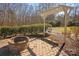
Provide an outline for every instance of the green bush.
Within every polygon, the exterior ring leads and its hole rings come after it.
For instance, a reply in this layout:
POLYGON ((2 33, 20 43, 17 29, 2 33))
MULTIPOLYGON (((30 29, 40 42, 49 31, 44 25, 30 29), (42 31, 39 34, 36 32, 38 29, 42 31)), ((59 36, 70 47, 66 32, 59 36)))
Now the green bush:
MULTIPOLYGON (((43 24, 31 24, 33 25, 29 25, 19 26, 11 26, 13 27, 9 26, 4 26, 0 27, 0 35, 3 36, 11 35, 16 34, 35 34, 43 32, 43 24)), ((50 24, 46 24, 46 28, 50 27, 51 25, 50 24)))

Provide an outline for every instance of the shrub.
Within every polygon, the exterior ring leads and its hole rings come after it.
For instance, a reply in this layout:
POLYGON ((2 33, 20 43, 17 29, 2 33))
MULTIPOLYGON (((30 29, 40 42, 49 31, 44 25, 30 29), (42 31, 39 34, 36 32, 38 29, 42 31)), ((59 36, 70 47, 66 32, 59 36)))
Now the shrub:
MULTIPOLYGON (((19 34, 17 33, 22 34, 35 34, 43 32, 43 24, 33 24, 31 25, 18 26, 12 26, 14 27, 8 26, 4 26, 0 27, 0 35, 3 36, 7 36, 8 35, 19 34)), ((50 27, 51 25, 50 24, 46 24, 46 28, 50 27)))

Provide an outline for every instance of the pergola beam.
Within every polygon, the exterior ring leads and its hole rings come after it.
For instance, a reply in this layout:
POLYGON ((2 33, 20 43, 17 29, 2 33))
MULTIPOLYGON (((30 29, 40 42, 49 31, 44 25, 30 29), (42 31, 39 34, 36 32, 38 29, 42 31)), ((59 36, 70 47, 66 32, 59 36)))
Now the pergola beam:
POLYGON ((45 18, 48 16, 52 14, 56 14, 60 12, 64 12, 62 11, 67 10, 74 8, 69 6, 60 5, 60 6, 53 8, 51 8, 47 10, 40 13, 41 16, 45 18))

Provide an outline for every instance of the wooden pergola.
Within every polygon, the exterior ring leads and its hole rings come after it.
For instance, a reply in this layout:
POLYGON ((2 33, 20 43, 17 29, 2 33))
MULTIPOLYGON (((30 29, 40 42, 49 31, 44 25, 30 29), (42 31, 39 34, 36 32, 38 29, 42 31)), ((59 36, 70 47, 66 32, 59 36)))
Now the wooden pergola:
POLYGON ((44 36, 45 34, 45 21, 46 17, 52 14, 56 14, 60 12, 64 12, 64 40, 66 40, 67 27, 67 18, 69 14, 69 11, 73 9, 73 7, 62 5, 60 5, 60 6, 46 10, 47 11, 44 11, 41 13, 40 14, 43 19, 44 23, 44 36))

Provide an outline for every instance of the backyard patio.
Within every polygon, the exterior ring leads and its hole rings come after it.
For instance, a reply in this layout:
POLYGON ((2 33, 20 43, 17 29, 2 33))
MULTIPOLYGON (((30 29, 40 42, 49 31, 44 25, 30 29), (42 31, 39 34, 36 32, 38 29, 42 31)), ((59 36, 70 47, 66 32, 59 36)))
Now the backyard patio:
MULTIPOLYGON (((36 10, 34 10, 38 12, 37 13, 36 15, 32 15, 31 13, 35 11, 33 11, 28 14, 29 13, 25 13, 27 9, 23 10, 17 9, 19 12, 22 11, 22 13, 24 12, 24 14, 23 15, 17 14, 17 11, 11 10, 7 10, 9 9, 8 7, 5 11, 1 10, 2 14, 5 14, 5 16, 1 15, 3 16, 3 18, 1 17, 3 21, 1 21, 0 26, 0 56, 64 56, 79 55, 79 28, 78 24, 74 26, 73 27, 74 22, 68 23, 69 19, 71 20, 70 17, 71 17, 70 14, 71 10, 75 8, 70 6, 65 5, 61 5, 63 4, 59 5, 56 7, 51 8, 53 7, 51 7, 45 10, 40 11, 36 10), (59 20, 59 18, 56 17, 61 14, 57 14, 60 13, 63 12, 59 20), (48 16, 49 16, 52 15, 52 17, 49 17, 49 22, 46 20, 48 16), (48 23, 50 22, 50 18, 53 20, 52 21, 52 24, 48 23), (58 22, 59 21, 61 20, 61 22, 58 22), (52 18, 53 18, 56 20, 54 20, 52 18), (36 20, 38 19, 39 21, 36 20), (56 23, 57 21, 58 23, 56 23), (70 23, 70 27, 69 25, 70 23)), ((20 5, 15 4, 15 6, 19 6, 20 9, 20 5)), ((6 3, 5 6, 6 8, 6 3)), ((21 8, 23 8, 22 6, 21 8)), ((31 10, 30 8, 29 10, 31 10)), ((9 4, 8 5, 9 7, 9 4)), ((24 7, 24 4, 23 5, 24 7)))

